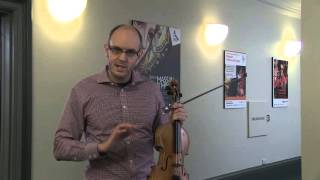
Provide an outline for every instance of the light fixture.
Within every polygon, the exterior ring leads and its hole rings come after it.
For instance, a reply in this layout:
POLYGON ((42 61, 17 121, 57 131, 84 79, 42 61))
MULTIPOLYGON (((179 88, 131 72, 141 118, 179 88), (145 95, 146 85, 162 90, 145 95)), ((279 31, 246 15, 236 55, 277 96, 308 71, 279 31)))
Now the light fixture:
POLYGON ((284 50, 284 54, 288 57, 293 57, 299 54, 301 49, 301 41, 287 41, 285 44, 284 50))
POLYGON ((228 27, 227 25, 219 24, 206 24, 205 33, 205 35, 208 45, 217 45, 223 42, 227 36, 228 32, 228 27))
POLYGON ((48 6, 50 14, 56 19, 61 22, 69 22, 74 20, 82 14, 86 7, 87 1, 88 0, 48 0, 48 6))

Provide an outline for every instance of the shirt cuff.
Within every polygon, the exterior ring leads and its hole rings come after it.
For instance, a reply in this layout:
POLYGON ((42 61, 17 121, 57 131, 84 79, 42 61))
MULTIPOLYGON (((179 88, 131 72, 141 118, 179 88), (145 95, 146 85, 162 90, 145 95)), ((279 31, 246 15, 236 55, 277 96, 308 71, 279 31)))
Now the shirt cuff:
POLYGON ((96 159, 100 156, 98 150, 98 143, 94 142, 90 143, 89 143, 85 146, 85 150, 87 153, 87 158, 90 160, 96 159))

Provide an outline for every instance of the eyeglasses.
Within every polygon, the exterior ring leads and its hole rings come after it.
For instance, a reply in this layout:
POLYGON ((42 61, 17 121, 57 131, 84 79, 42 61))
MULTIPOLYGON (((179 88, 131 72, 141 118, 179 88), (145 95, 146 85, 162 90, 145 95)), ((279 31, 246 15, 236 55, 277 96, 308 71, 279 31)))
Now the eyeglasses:
POLYGON ((120 56, 123 53, 125 53, 128 58, 136 58, 138 56, 139 50, 138 51, 134 49, 125 49, 115 46, 110 46, 109 44, 108 48, 111 52, 112 54, 116 56, 120 56))

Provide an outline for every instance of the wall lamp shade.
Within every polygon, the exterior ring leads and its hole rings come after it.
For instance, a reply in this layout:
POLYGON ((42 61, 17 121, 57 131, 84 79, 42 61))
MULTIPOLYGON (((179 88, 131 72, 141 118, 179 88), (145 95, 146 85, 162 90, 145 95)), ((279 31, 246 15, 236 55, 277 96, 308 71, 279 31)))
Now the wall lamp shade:
POLYGON ((301 41, 289 41, 285 43, 284 52, 284 54, 288 57, 293 57, 299 54, 301 50, 301 41))
POLYGON ((205 36, 208 44, 211 45, 217 45, 223 42, 227 36, 228 34, 228 27, 227 25, 219 24, 206 24, 205 32, 205 36))
POLYGON ((86 8, 87 0, 48 0, 48 6, 50 14, 57 20, 61 22, 69 22, 74 20, 80 16, 86 8))

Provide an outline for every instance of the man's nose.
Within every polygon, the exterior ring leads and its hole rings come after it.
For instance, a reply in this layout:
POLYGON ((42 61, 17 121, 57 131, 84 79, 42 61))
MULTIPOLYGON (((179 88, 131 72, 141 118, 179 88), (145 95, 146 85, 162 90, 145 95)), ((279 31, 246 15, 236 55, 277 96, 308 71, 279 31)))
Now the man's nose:
POLYGON ((127 56, 126 52, 121 52, 120 56, 119 57, 120 60, 126 61, 127 60, 127 56))

